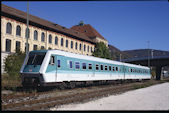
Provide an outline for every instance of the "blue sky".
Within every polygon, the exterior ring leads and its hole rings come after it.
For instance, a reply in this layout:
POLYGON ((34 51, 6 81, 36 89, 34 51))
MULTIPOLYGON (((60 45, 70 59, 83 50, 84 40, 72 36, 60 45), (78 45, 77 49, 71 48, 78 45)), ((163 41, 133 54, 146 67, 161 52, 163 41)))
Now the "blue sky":
MULTIPOLYGON (((65 27, 69 28, 73 26, 78 24, 82 19, 85 24, 89 24, 93 26, 100 34, 108 40, 109 44, 114 46, 121 50, 125 50, 142 49, 148 48, 148 44, 147 41, 150 41, 150 48, 153 49, 169 51, 169 2, 167 1, 69 1, 42 1, 38 2, 32 1, 28 3, 30 8, 29 12, 33 15, 58 24, 65 27)), ((26 12, 27 6, 27 2, 22 2, 10 1, 6 2, 4 1, 1 3, 15 8, 26 12)))

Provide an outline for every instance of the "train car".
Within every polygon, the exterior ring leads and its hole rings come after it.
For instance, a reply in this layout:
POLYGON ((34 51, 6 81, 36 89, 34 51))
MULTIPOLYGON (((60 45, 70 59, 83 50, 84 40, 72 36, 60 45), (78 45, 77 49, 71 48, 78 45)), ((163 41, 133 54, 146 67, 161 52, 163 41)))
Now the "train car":
POLYGON ((76 83, 82 83, 96 81, 125 80, 129 80, 133 79, 137 80, 142 79, 150 79, 151 77, 150 70, 148 67, 137 65, 126 63, 111 60, 89 56, 81 55, 62 51, 58 50, 37 50, 29 52, 25 59, 21 69, 20 71, 22 78, 22 85, 25 86, 47 86, 58 85, 62 86, 66 84, 67 85, 72 85, 73 83, 73 87, 76 83))

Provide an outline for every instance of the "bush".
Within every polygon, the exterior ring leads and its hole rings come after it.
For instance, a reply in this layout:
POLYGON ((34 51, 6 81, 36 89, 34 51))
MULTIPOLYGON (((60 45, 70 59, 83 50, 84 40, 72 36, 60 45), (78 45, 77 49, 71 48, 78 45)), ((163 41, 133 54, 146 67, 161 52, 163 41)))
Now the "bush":
POLYGON ((95 51, 93 52, 92 56, 98 57, 102 58, 111 59, 111 55, 108 48, 103 42, 98 42, 100 43, 96 43, 95 51))
POLYGON ((10 76, 7 74, 2 74, 1 77, 1 86, 2 90, 8 90, 15 89, 17 87, 21 86, 21 78, 18 76, 10 76))
POLYGON ((25 58, 26 54, 22 52, 18 51, 20 52, 17 52, 13 54, 7 56, 7 59, 6 57, 4 64, 5 62, 5 70, 9 76, 19 76, 19 73, 25 58))

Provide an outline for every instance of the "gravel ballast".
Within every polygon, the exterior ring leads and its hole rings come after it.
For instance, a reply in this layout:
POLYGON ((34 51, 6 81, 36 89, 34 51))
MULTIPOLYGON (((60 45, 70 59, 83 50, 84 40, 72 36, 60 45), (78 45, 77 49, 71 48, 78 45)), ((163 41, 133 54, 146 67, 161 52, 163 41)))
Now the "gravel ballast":
POLYGON ((136 89, 138 90, 129 91, 125 93, 102 98, 85 103, 77 104, 70 104, 61 106, 58 108, 51 108, 50 110, 90 110, 169 110, 169 82, 161 84, 151 86, 146 88, 136 89))

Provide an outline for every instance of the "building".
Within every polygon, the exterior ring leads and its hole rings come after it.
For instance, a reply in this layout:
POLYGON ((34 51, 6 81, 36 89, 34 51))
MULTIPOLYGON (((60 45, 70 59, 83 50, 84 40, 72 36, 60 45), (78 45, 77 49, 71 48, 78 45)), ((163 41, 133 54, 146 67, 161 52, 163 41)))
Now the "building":
POLYGON ((94 42, 103 42, 107 47, 108 45, 108 41, 98 32, 89 24, 83 24, 83 22, 82 22, 78 25, 76 25, 70 28, 72 29, 85 34, 87 36, 94 42))
MULTIPOLYGON (((29 51, 33 50, 42 49, 57 49, 74 53, 79 54, 88 55, 92 55, 92 51, 94 51, 95 43, 100 39, 101 41, 103 37, 98 37, 98 36, 94 39, 85 33, 79 31, 72 28, 70 29, 59 25, 48 21, 38 17, 31 15, 29 15, 29 19, 28 40, 28 49, 29 51)), ((3 60, 8 54, 15 53, 17 50, 26 51, 26 39, 27 23, 26 25, 27 17, 27 13, 24 12, 14 8, 1 4, 1 55, 2 53, 1 62, 2 69, 1 67, 1 72, 3 72, 3 64, 4 60, 3 60)), ((104 42, 106 41, 104 38, 104 42)))

